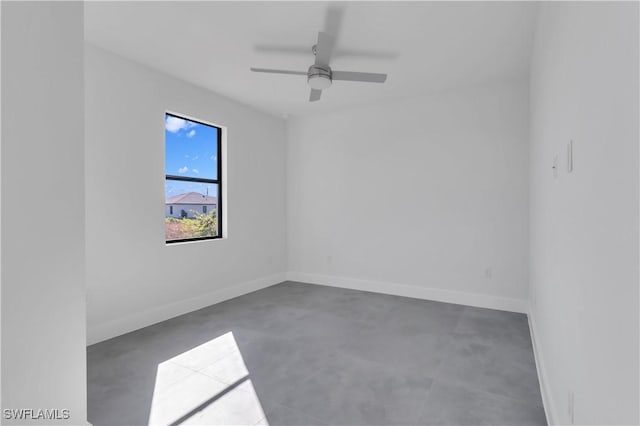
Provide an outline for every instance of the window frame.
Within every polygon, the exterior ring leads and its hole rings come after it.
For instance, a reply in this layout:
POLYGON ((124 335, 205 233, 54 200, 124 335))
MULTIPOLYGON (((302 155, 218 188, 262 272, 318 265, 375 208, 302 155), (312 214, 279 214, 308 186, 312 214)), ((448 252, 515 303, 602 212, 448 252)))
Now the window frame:
MULTIPOLYGON (((218 189, 216 209, 217 219, 217 235, 213 236, 168 240, 165 238, 165 244, 181 243, 188 242, 220 239, 224 238, 223 233, 223 211, 222 207, 223 199, 222 168, 222 133, 223 129, 219 126, 196 119, 166 111, 163 122, 168 115, 174 117, 217 129, 217 166, 217 179, 211 179, 173 175, 166 174, 166 158, 165 161, 165 186, 167 180, 173 180, 191 182, 197 182, 217 185, 218 189)), ((166 137, 165 139, 165 153, 166 151, 166 137)))

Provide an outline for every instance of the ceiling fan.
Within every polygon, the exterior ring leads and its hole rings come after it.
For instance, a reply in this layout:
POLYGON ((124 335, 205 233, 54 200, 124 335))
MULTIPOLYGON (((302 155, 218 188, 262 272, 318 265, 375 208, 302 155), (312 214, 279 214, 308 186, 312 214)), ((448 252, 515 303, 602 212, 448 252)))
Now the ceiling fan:
POLYGON ((352 81, 379 83, 385 83, 387 74, 344 71, 335 71, 331 69, 329 65, 334 45, 334 41, 332 36, 325 32, 319 32, 317 44, 312 47, 312 51, 315 56, 315 63, 309 67, 308 71, 295 71, 271 69, 259 68, 249 68, 254 72, 299 75, 306 75, 308 83, 311 88, 309 102, 318 101, 321 96, 322 90, 329 88, 333 80, 352 81))

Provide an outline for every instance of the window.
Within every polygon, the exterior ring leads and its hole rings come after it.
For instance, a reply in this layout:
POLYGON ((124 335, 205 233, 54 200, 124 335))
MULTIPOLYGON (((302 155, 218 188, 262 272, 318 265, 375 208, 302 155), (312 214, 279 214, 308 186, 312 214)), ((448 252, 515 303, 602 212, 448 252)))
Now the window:
POLYGON ((221 128, 166 112, 165 117, 165 241, 169 243, 220 238, 222 229, 221 142, 221 128), (180 216, 174 215, 174 205, 180 212, 180 216))

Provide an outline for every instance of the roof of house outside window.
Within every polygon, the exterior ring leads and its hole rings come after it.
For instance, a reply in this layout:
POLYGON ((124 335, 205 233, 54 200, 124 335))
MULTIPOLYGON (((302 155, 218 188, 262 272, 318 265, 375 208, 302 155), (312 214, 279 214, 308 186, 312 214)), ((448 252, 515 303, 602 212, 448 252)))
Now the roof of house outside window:
POLYGON ((182 205, 180 204, 191 205, 217 205, 217 197, 208 196, 195 192, 189 192, 170 197, 166 199, 165 204, 175 204, 182 205))

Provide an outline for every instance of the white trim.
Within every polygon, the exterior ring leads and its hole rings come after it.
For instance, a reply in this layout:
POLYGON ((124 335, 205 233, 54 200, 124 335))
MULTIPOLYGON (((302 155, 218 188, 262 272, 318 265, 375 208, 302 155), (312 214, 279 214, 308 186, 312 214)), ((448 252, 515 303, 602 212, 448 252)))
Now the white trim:
POLYGON ((281 273, 225 287, 207 294, 164 305, 126 316, 107 322, 88 327, 87 335, 87 344, 89 345, 121 335, 159 322, 233 298, 283 282, 286 278, 286 274, 281 273))
POLYGON ((289 280, 312 285, 322 285, 408 297, 450 303, 522 313, 528 313, 528 306, 525 300, 475 293, 455 291, 411 285, 306 273, 294 272, 287 272, 229 286, 204 295, 194 297, 129 315, 107 322, 90 326, 87 332, 87 344, 92 344, 118 336, 168 319, 236 297, 289 280))
POLYGON ((493 309, 522 313, 528 313, 528 302, 523 299, 508 298, 492 295, 449 290, 388 282, 384 282, 307 273, 295 272, 288 272, 286 275, 288 280, 311 284, 315 284, 336 287, 365 291, 422 299, 493 309))
POLYGON ((532 309, 528 314, 529 327, 538 377, 543 404, 548 425, 555 425, 557 417, 549 389, 549 382, 547 378, 546 370, 538 340, 536 338, 537 330, 532 309))

